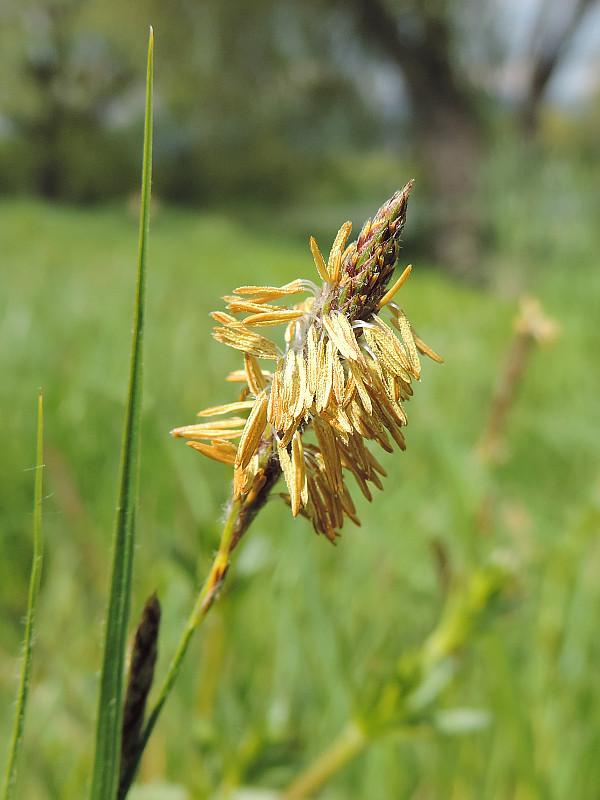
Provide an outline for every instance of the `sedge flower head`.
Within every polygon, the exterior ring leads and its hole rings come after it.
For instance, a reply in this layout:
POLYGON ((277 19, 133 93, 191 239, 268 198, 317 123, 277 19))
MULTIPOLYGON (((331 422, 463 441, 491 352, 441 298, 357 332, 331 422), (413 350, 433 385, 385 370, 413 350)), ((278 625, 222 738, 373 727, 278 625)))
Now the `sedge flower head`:
POLYGON ((410 273, 411 266, 389 287, 398 255, 412 180, 382 206, 373 219, 366 222, 357 240, 347 245, 352 223, 346 222, 337 234, 326 263, 313 237, 309 244, 322 285, 299 279, 282 286, 241 286, 225 299, 227 312, 212 312, 216 323, 213 338, 244 353, 244 369, 230 374, 228 380, 243 383, 237 402, 200 411, 200 418, 225 417, 175 429, 172 434, 189 439, 189 444, 209 457, 234 467, 234 497, 245 515, 240 536, 282 473, 287 487, 286 499, 294 516, 301 514, 311 520, 315 530, 334 541, 347 517, 360 525, 346 480, 350 472, 364 495, 371 501, 371 484, 380 489, 385 472, 366 444, 372 442, 391 453, 392 441, 404 450, 405 403, 413 393, 412 382, 420 379, 420 352, 440 362, 441 358, 420 339, 393 298, 410 273), (282 342, 275 342, 265 334, 279 324, 286 326, 282 342), (270 371, 259 364, 263 359, 274 363, 270 371), (301 294, 306 296, 297 303, 288 302, 301 294))

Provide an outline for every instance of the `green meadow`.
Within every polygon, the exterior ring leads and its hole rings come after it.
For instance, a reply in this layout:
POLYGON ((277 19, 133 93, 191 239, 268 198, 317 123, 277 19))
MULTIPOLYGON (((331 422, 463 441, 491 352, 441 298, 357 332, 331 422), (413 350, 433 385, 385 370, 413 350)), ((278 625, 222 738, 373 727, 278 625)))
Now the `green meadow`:
MULTIPOLYGON (((237 548, 220 599, 196 634, 179 678, 148 747, 132 799, 273 798, 334 741, 349 720, 368 712, 400 660, 418 649, 438 623, 447 599, 480 567, 499 563, 509 576, 497 600, 452 656, 453 675, 435 701, 453 724, 396 724, 332 777, 317 796, 323 800, 390 798, 418 800, 596 800, 600 789, 600 580, 600 302, 598 170, 558 153, 525 162, 499 153, 487 177, 486 202, 493 220, 484 287, 463 285, 411 254, 411 204, 401 262, 415 265, 399 301, 422 338, 445 358, 442 366, 424 359, 422 380, 408 406, 407 452, 377 453, 388 474, 370 505, 353 487, 361 528, 348 523, 334 548, 274 495, 237 548), (535 296, 560 329, 554 342, 532 349, 512 397, 498 461, 482 462, 475 451, 500 386, 522 295, 535 296)), ((45 406, 44 565, 18 796, 37 800, 83 798, 89 783, 131 337, 139 223, 124 204, 78 210, 25 199, 0 202, 0 412, 3 434, 0 461, 0 766, 4 764, 10 735, 30 571, 37 397, 41 387, 45 406)), ((350 217, 356 232, 364 220, 353 208, 312 208, 302 214, 179 210, 159 205, 152 220, 149 251, 141 476, 131 628, 155 589, 163 607, 156 680, 162 679, 219 541, 221 512, 230 492, 231 468, 208 460, 168 435, 172 428, 194 422, 198 409, 235 400, 236 387, 223 378, 241 365, 240 354, 212 340, 210 311, 224 308, 220 296, 243 284, 281 284, 297 277, 317 279, 307 241, 314 232, 326 252, 340 224, 350 217)), ((364 211, 375 213, 385 193, 364 211)))

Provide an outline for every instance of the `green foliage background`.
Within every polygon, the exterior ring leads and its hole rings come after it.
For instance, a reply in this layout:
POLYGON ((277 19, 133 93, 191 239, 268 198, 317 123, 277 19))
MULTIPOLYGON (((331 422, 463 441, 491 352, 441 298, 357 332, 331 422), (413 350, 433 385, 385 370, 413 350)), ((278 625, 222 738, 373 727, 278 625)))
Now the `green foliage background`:
POLYGON ((348 76, 331 60, 330 15, 337 24, 341 15, 335 10, 269 0, 241 5, 234 0, 206 0, 201 4, 175 0, 165 3, 143 0, 124 9, 121 3, 74 0, 5 0, 0 37, 0 68, 9 77, 0 88, 0 194, 29 193, 85 204, 126 196, 137 189, 144 103, 146 29, 150 22, 161 35, 156 57, 155 195, 198 204, 230 203, 233 196, 269 204, 314 194, 316 183, 325 187, 338 172, 331 156, 333 145, 346 152, 368 144, 372 149, 382 142, 381 127, 348 76), (327 12, 327 25, 318 26, 317 19, 327 12))
MULTIPOLYGON (((431 547, 441 542, 456 582, 493 555, 512 564, 518 578, 505 599, 502 614, 463 651, 461 676, 443 696, 443 706, 487 709, 492 719, 486 730, 458 738, 424 730, 421 736, 377 742, 321 792, 322 798, 597 798, 600 772, 596 756, 600 742, 597 618, 600 611, 600 517, 597 418, 600 274, 597 268, 598 169, 581 150, 557 144, 536 155, 499 147, 488 165, 486 196, 495 226, 487 266, 492 285, 486 290, 459 286, 411 254, 411 210, 418 207, 418 184, 409 214, 403 258, 415 265, 401 302, 421 336, 446 358, 442 368, 428 362, 409 406, 408 451, 381 459, 389 475, 372 505, 358 500, 361 529, 348 525, 337 548, 318 538, 276 498, 267 505, 238 549, 223 595, 199 633, 143 763, 142 782, 162 785, 155 797, 208 797, 220 784, 282 787, 328 744, 405 650, 419 645, 438 620, 443 601, 431 547), (555 345, 534 353, 508 423, 506 460, 495 470, 484 469, 473 456, 523 292, 535 293, 563 330, 555 345)), ((37 388, 44 389, 46 463, 44 517, 46 552, 20 797, 81 798, 91 767, 95 708, 128 365, 138 222, 122 204, 86 211, 14 199, 2 202, 0 220, 3 261, 0 411, 6 427, 0 469, 0 643, 0 707, 9 710, 14 694, 29 571, 37 388)), ((307 238, 316 231, 323 250, 349 215, 358 227, 386 196, 364 210, 311 206, 304 215, 269 214, 241 206, 229 215, 157 208, 152 227, 149 265, 141 490, 133 606, 136 615, 155 588, 164 607, 158 673, 162 676, 218 542, 220 513, 229 491, 230 473, 168 437, 170 428, 193 421, 197 409, 232 399, 235 391, 223 377, 240 363, 236 353, 211 340, 209 311, 220 307, 219 296, 244 283, 279 284, 299 276, 315 278, 307 238)), ((0 716, 0 740, 8 742, 11 714, 0 716)), ((411 177, 389 169, 398 186, 411 177)))

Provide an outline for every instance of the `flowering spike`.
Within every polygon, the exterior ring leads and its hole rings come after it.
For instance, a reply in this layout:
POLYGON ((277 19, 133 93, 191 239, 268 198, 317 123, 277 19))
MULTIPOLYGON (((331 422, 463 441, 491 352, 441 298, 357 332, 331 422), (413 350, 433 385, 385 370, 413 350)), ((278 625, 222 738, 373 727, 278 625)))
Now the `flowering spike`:
POLYGON ((239 539, 282 473, 290 493, 285 496, 294 516, 300 514, 310 519, 316 531, 334 543, 346 517, 360 524, 344 476, 352 472, 361 492, 371 501, 371 484, 381 489, 384 470, 364 443, 373 441, 386 451, 406 448, 402 429, 407 420, 403 404, 412 394, 411 382, 420 376, 419 352, 442 361, 415 333, 402 310, 391 301, 411 272, 410 265, 388 290, 398 253, 412 181, 391 197, 363 227, 357 240, 346 246, 352 223, 346 222, 339 230, 326 263, 314 238, 310 238, 310 249, 323 285, 319 288, 309 281, 296 280, 281 287, 252 285, 240 287, 224 298, 230 313, 214 312, 214 338, 244 353, 244 369, 230 374, 228 380, 244 383, 238 402, 206 409, 200 417, 247 411, 249 415, 182 427, 171 433, 188 439, 194 448, 218 461, 234 466, 234 500, 240 503, 235 542, 239 539), (286 324, 284 349, 252 329, 286 324), (385 306, 400 336, 377 315, 385 306), (276 360, 276 368, 271 372, 259 367, 258 358, 276 360), (309 293, 306 300, 288 305, 288 297, 301 292, 309 293), (241 322, 234 314, 249 314, 241 322), (240 438, 237 446, 228 440, 240 438))

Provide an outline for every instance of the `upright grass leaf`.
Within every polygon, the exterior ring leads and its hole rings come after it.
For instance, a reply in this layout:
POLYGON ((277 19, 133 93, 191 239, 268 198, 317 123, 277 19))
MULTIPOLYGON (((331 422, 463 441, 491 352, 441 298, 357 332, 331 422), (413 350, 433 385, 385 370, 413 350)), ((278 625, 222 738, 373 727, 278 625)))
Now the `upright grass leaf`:
POLYGON ((142 398, 142 362, 146 258, 149 234, 152 145, 153 32, 150 28, 148 55, 140 233, 136 300, 130 374, 121 465, 120 486, 113 546, 113 559, 111 588, 106 623, 105 642, 99 694, 95 754, 90 799, 95 800, 112 800, 116 795, 119 777, 124 673, 133 566, 135 518, 139 479, 140 443, 140 425, 142 398))
POLYGON ((3 795, 4 800, 11 800, 14 796, 17 777, 18 759, 22 740, 26 705, 29 689, 32 658, 34 626, 40 587, 43 555, 43 544, 41 527, 42 515, 43 453, 43 404, 41 391, 38 403, 36 475, 35 483, 33 530, 33 555, 28 600, 24 645, 23 665, 17 703, 13 733, 5 779, 3 795))

